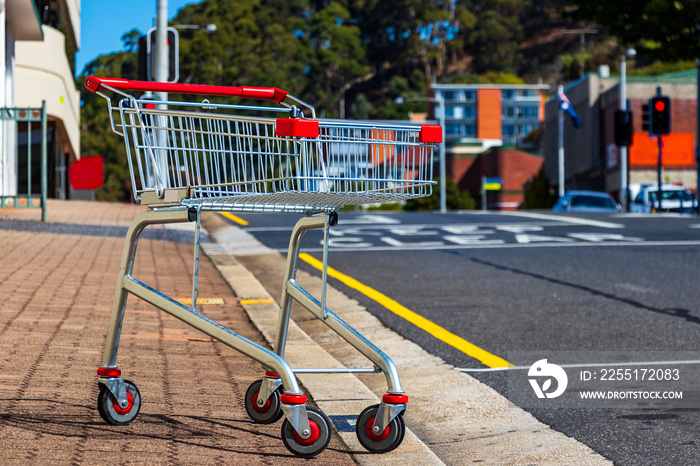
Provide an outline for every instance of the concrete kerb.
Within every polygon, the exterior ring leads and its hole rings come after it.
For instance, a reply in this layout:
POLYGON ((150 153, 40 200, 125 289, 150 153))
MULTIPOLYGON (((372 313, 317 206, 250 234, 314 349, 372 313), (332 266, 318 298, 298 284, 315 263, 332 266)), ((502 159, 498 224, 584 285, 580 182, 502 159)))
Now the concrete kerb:
MULTIPOLYGON (((404 463, 421 464, 463 464, 466 460, 494 464, 610 464, 605 459, 581 443, 537 421, 532 415, 510 403, 498 393, 469 375, 454 371, 451 366, 383 326, 379 320, 341 292, 329 286, 327 299, 330 308, 381 348, 388 350, 398 367, 403 385, 410 397, 410 405, 405 420, 427 445, 408 428, 404 442, 397 450, 383 455, 369 455, 360 445, 350 424, 363 409, 378 402, 378 398, 386 389, 383 377, 375 375, 334 374, 330 375, 298 374, 298 378, 321 409, 330 415, 341 437, 360 464, 404 463)), ((257 254, 255 272, 266 276, 284 272, 284 257, 252 241, 250 235, 235 226, 213 221, 210 237, 220 244, 209 248, 210 257, 241 300, 261 300, 266 302, 243 305, 250 318, 271 345, 274 338, 278 307, 262 283, 230 254, 257 254), (245 239, 245 248, 236 247, 236 239, 245 239)), ((367 361, 324 325, 313 319, 291 322, 285 357, 292 367, 367 367, 367 361)), ((314 295, 320 296, 321 279, 299 271, 297 281, 314 295)))

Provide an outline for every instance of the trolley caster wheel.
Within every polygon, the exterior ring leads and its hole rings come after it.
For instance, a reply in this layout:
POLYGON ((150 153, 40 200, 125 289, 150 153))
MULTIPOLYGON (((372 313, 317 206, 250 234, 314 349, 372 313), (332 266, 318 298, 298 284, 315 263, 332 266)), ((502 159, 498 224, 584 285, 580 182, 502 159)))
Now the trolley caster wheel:
POLYGON ((311 431, 311 436, 305 440, 300 437, 287 419, 284 420, 281 431, 283 441, 288 450, 298 457, 307 458, 311 458, 319 454, 328 446, 331 435, 331 425, 329 420, 326 415, 316 408, 306 407, 311 431))
POLYGON ((101 384, 97 402, 99 414, 105 422, 114 425, 127 425, 133 421, 139 413, 141 405, 141 400, 140 393, 136 385, 127 380, 124 380, 127 393, 128 404, 126 408, 121 408, 118 404, 116 399, 106 386, 101 384))
POLYGON ((400 414, 392 420, 383 433, 376 435, 372 430, 375 418, 378 411, 379 405, 373 405, 362 411, 357 420, 356 425, 356 434, 362 446, 372 453, 383 453, 391 451, 398 447, 403 440, 405 433, 405 425, 402 414, 400 414))
POLYGON ((282 417, 283 413, 281 409, 280 394, 279 389, 272 393, 265 405, 261 407, 257 406, 256 401, 262 382, 261 380, 257 380, 250 385, 245 394, 245 407, 249 417, 256 423, 263 424, 271 424, 276 422, 282 417))

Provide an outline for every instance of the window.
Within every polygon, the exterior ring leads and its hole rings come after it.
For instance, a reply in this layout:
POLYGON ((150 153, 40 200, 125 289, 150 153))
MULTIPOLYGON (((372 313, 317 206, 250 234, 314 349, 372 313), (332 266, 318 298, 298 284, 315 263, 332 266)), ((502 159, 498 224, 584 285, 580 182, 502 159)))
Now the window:
POLYGON ((476 137, 476 128, 474 124, 466 124, 468 125, 464 125, 464 136, 467 137, 476 137))
POLYGON ((455 92, 451 91, 443 91, 443 97, 445 101, 454 101, 455 99, 455 92))
POLYGON ((523 117, 528 118, 537 118, 539 113, 539 111, 538 107, 533 106, 523 107, 523 117))
POLYGON ((450 124, 446 124, 445 126, 445 130, 446 136, 456 137, 461 136, 462 136, 464 127, 463 125, 450 124))
POLYGON ((502 96, 503 100, 512 100, 515 98, 515 94, 516 94, 515 90, 509 89, 503 89, 502 92, 502 96))
POLYGON ((594 207, 616 209, 616 206, 614 200, 608 197, 595 196, 585 195, 576 195, 571 197, 571 207, 594 207))
POLYGON ((468 119, 476 117, 476 110, 474 106, 445 106, 445 119, 468 119))
POLYGON ((505 136, 511 136, 516 134, 516 126, 511 124, 504 124, 502 127, 502 134, 505 136))
POLYGON ((466 90, 464 91, 465 99, 466 101, 471 102, 476 100, 476 91, 474 90, 466 90))
POLYGON ((462 119, 463 117, 463 108, 459 106, 447 106, 445 109, 445 118, 462 119))

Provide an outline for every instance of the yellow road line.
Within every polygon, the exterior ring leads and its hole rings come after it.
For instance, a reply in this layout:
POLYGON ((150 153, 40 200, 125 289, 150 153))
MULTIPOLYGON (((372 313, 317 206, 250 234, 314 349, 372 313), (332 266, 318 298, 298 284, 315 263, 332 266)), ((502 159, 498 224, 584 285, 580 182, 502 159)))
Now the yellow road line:
POLYGON ((240 299, 239 302, 241 305, 260 304, 276 304, 276 301, 273 299, 268 299, 270 298, 266 299, 240 299))
MULTIPOLYGON (((197 298, 197 304, 224 304, 223 298, 197 298)), ((192 298, 175 298, 175 300, 182 304, 187 305, 192 305, 192 298)))
POLYGON ((241 225, 245 226, 249 224, 249 222, 229 212, 219 212, 221 215, 241 225))
MULTIPOLYGON (((328 266, 328 276, 335 278, 345 284, 377 302, 395 314, 401 317, 440 340, 453 347, 478 360, 487 366, 494 368, 513 366, 509 362, 497 356, 492 354, 454 334, 407 308, 387 296, 328 266)), ((306 253, 300 253, 299 258, 321 271, 323 263, 306 253)))

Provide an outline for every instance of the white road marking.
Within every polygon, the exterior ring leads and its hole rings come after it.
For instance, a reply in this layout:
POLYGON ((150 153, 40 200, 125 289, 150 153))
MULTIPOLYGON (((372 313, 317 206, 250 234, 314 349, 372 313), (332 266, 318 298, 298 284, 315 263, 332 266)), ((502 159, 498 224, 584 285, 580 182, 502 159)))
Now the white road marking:
MULTIPOLYGON (((602 367, 619 366, 636 366, 659 365, 687 365, 700 364, 700 360, 678 360, 674 361, 633 361, 621 362, 599 363, 583 363, 561 364, 556 364, 561 367, 572 368, 602 367)), ((530 366, 517 366, 486 368, 454 368, 454 370, 464 372, 490 372, 501 371, 524 370, 528 370, 532 367, 530 366)))
POLYGON ((552 215, 546 214, 527 212, 505 212, 499 212, 499 215, 517 216, 536 219, 549 220, 554 220, 571 224, 593 226, 603 228, 624 228, 624 225, 620 224, 576 217, 552 215))
MULTIPOLYGON (((363 246, 356 249, 333 247, 333 251, 348 251, 365 252, 388 251, 427 250, 450 250, 473 249, 499 249, 522 248, 542 248, 565 247, 619 247, 642 246, 700 246, 700 241, 645 241, 629 242, 621 241, 599 242, 577 242, 563 243, 559 242, 549 243, 529 243, 521 244, 515 243, 493 244, 487 240, 478 243, 463 245, 456 244, 444 245, 419 245, 422 243, 406 243, 396 242, 404 245, 400 247, 392 246, 363 246)), ((323 248, 318 247, 316 248, 301 248, 305 252, 322 252, 323 248)), ((278 248, 273 251, 287 253, 287 248, 278 248)))

